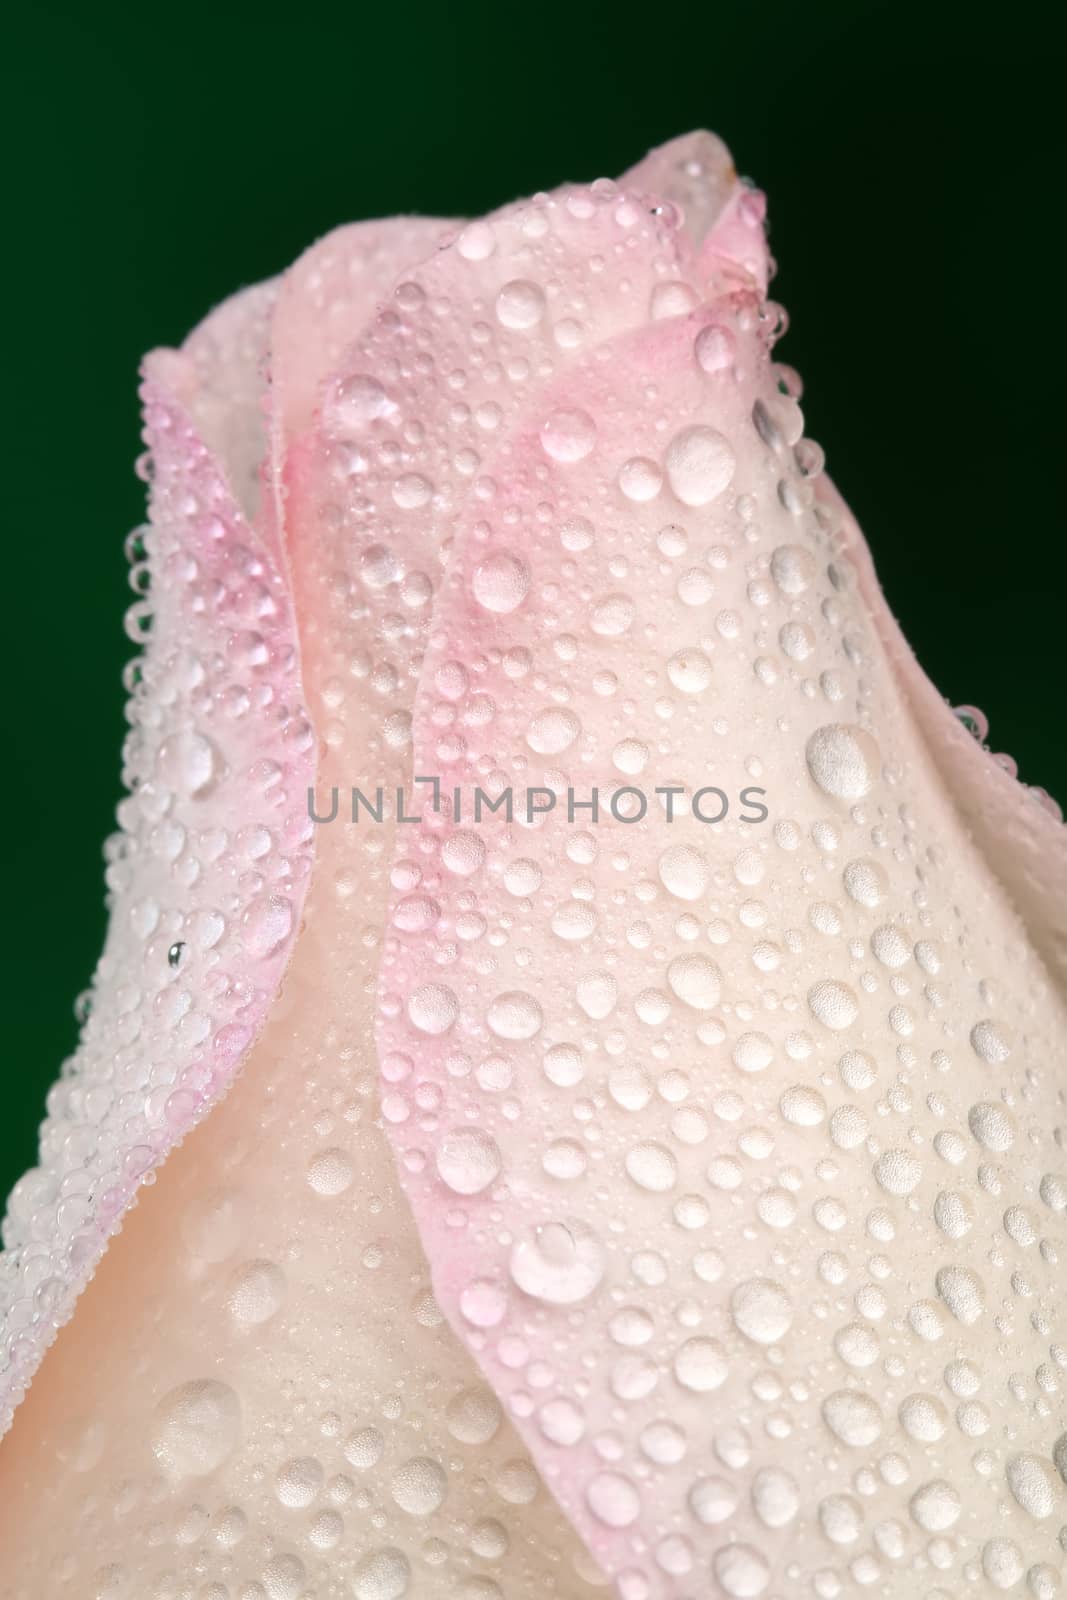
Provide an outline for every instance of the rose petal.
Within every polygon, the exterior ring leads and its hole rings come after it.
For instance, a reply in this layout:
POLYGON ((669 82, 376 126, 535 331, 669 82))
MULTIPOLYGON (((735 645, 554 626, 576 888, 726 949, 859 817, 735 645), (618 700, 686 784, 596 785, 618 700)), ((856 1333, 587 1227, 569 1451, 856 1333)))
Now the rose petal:
POLYGON ((143 571, 155 592, 130 611, 135 638, 152 622, 144 655, 135 670, 124 775, 131 792, 118 811, 121 830, 109 847, 107 877, 112 911, 107 942, 93 982, 81 1044, 50 1099, 41 1137, 41 1163, 16 1184, 7 1209, 2 1267, 3 1425, 141 1184, 227 1086, 264 1020, 293 945, 310 861, 305 795, 314 767, 311 731, 302 709, 293 614, 285 583, 236 504, 219 461, 201 440, 176 394, 196 389, 196 359, 174 353, 159 353, 146 364, 145 413, 153 466, 150 527, 144 533, 143 571))
MULTIPOLYGON (((360 1600, 457 1588, 527 1600, 551 1592, 582 1600, 596 1574, 465 1350, 435 1308, 420 1247, 378 1116, 372 1012, 380 928, 388 895, 390 822, 351 824, 347 791, 335 822, 315 831, 315 873, 284 991, 232 1093, 172 1158, 106 1258, 83 1306, 17 1418, 0 1488, 0 1540, 18 1577, 35 1593, 46 1589, 57 1562, 71 1587, 91 1594, 120 1570, 141 1590, 171 1581, 283 1596, 339 1586, 360 1600), (141 1484, 151 1466, 159 1472, 144 1497, 124 1495, 121 1519, 102 1485, 141 1484)), ((324 753, 316 789, 326 811, 331 781, 403 783, 410 777, 410 742, 396 735, 410 709, 430 605, 410 579, 417 555, 436 574, 441 560, 420 515, 398 519, 390 544, 399 567, 371 559, 344 519, 360 503, 365 475, 347 478, 351 457, 313 407, 292 450, 281 504, 303 632, 304 676, 324 753)), ((280 297, 274 348, 308 354, 287 323, 309 321, 296 287, 280 297)), ((396 269, 378 257, 382 280, 360 274, 362 302, 347 294, 348 316, 371 318, 396 269)), ((388 464, 401 425, 390 415, 369 436, 388 464)), ((274 395, 294 395, 284 355, 274 357, 274 395)), ((338 336, 343 355, 356 340, 354 324, 338 336)), ((316 318, 333 327, 327 304, 315 299, 316 318)))
MULTIPOLYGON (((913 1573, 890 1564, 950 1528, 961 1560, 997 1563, 972 1477, 976 1437, 985 1435, 982 1474, 1017 1486, 1000 1503, 1024 1565, 1058 1559, 1045 1514, 1057 1430, 1048 1407, 1027 1399, 1057 1337, 1056 1235, 1062 1232, 1063 1007, 1005 889, 1035 875, 1007 837, 984 859, 968 832, 976 791, 997 791, 1032 860, 1052 828, 1032 799, 968 777, 962 817, 938 763, 943 735, 927 706, 915 721, 886 648, 880 603, 848 561, 849 536, 831 498, 815 499, 819 460, 768 348, 773 316, 736 284, 759 282, 759 255, 734 241, 753 221, 738 200, 721 251, 745 270, 711 306, 599 344, 577 372, 551 376, 499 438, 488 490, 462 513, 416 701, 414 765, 462 791, 462 818, 436 817, 405 848, 437 913, 431 928, 410 923, 399 891, 381 977, 383 1062, 408 1062, 388 1124, 443 1307, 523 1433, 544 1476, 623 1596, 760 1595, 799 1572, 911 1594, 913 1573), (567 820, 567 786, 579 801, 629 785, 652 801, 644 822, 567 820), (497 802, 506 786, 561 796, 544 819, 471 814, 477 788, 497 802), (590 448, 546 446, 546 424, 562 412, 587 419, 590 448), (653 789, 681 785, 673 823, 653 789), (942 1439, 935 1464, 918 1449, 934 1426, 942 1439)), ((1046 860, 1063 904, 1062 844, 1046 860)))

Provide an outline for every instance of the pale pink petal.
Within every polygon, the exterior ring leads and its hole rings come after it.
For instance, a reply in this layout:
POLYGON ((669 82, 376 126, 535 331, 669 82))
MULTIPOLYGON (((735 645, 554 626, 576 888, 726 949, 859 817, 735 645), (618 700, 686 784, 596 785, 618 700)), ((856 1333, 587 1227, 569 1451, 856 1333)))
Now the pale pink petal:
MULTIPOLYGON (((377 1063, 373 1042, 374 981, 388 889, 393 794, 385 818, 352 827, 347 791, 336 822, 316 830, 314 875, 294 958, 263 1033, 228 1097, 170 1160, 107 1256, 76 1318, 20 1412, 0 1467, 0 1541, 28 1596, 62 1579, 71 1592, 151 1593, 157 1585, 287 1600, 315 1591, 372 1600, 405 1594, 583 1600, 602 1579, 539 1479, 464 1347, 443 1321, 377 1112, 377 1063)), ((409 424, 390 409, 376 421, 328 403, 367 392, 327 382, 325 417, 313 401, 338 350, 358 374, 380 356, 391 387, 393 352, 408 353, 390 298, 399 262, 378 254, 354 298, 347 270, 339 275, 346 317, 334 318, 315 268, 312 319, 296 284, 281 291, 273 341, 274 397, 296 395, 284 351, 299 359, 310 407, 292 441, 280 505, 301 623, 304 677, 323 752, 317 788, 320 810, 328 810, 330 782, 398 785, 410 779, 408 720, 441 555, 436 524, 390 498, 409 424), (368 481, 389 495, 388 548, 375 552, 362 520, 368 481), (337 340, 317 376, 306 370, 305 333, 321 322, 337 340), (372 319, 361 341, 358 317, 372 319)), ((340 242, 354 260, 363 247, 356 229, 340 242)))
POLYGON ((763 195, 738 179, 730 152, 718 137, 701 129, 657 147, 619 181, 628 190, 649 193, 653 204, 675 207, 680 214, 686 235, 699 258, 706 296, 755 283, 765 294, 772 270, 762 223, 766 209, 763 195))
POLYGON ((1042 958, 1054 941, 1023 922, 1040 890, 1055 928, 1065 895, 1062 835, 1036 799, 975 765, 983 753, 943 754, 949 722, 901 654, 833 496, 815 497, 821 454, 804 439, 793 379, 768 356, 777 315, 755 295, 760 253, 735 241, 755 216, 743 197, 710 230, 737 273, 710 274, 718 299, 602 341, 574 369, 533 385, 526 406, 502 419, 479 501, 462 509, 416 699, 414 771, 441 774, 445 805, 406 841, 380 983, 384 1110, 442 1305, 525 1436, 544 1477, 625 1600, 717 1594, 736 1600, 813 1584, 825 1595, 870 1585, 896 1600, 924 1591, 926 1562, 996 1589, 1056 1570, 1063 1505, 1062 1325, 1064 1009, 1042 958), (644 821, 567 819, 567 788, 579 802, 629 786, 649 797, 644 821), (558 797, 554 811, 527 824, 522 800, 530 787, 558 797), (511 785, 517 812, 471 814, 476 789, 495 801, 511 785), (980 793, 1010 826, 977 838, 980 793), (433 915, 412 916, 412 882, 433 915))
POLYGON ((706 130, 697 130, 667 142, 651 151, 618 181, 626 191, 647 194, 654 204, 675 206, 680 209, 685 229, 697 251, 739 185, 731 153, 721 139, 706 130))
POLYGON ((120 832, 108 843, 106 876, 112 911, 107 941, 87 1002, 88 1013, 78 1051, 50 1095, 39 1164, 17 1184, 8 1204, 0 1278, 3 1357, 3 1426, 141 1184, 225 1089, 263 1023, 293 945, 311 860, 305 794, 313 773, 313 739, 301 703, 294 616, 283 579, 240 512, 219 462, 201 440, 176 394, 193 382, 190 357, 163 351, 148 360, 143 395, 152 466, 151 519, 134 572, 154 589, 130 611, 131 632, 147 646, 133 672, 123 776, 131 792, 119 809, 120 832))

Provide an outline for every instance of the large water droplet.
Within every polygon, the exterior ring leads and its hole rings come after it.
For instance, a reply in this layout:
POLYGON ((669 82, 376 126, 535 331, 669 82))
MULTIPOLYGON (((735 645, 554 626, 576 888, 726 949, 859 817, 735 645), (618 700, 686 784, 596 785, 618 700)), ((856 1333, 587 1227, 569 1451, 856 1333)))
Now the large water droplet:
POLYGON ((581 732, 581 725, 576 715, 565 708, 551 707, 537 714, 530 723, 526 736, 527 743, 537 754, 554 755, 562 753, 576 740, 581 732))
POLYGON ((551 412, 542 425, 540 432, 541 444, 547 455, 558 462, 567 464, 576 462, 587 456, 593 448, 596 436, 596 426, 594 420, 587 412, 577 409, 558 409, 551 412))
POLYGON ((635 1486, 628 1478, 616 1473, 605 1472, 595 1475, 589 1482, 586 1489, 586 1499, 590 1509, 600 1522, 609 1527, 620 1528, 630 1526, 638 1518, 641 1508, 640 1496, 635 1486))
POLYGON ((543 317, 545 309, 545 298, 542 290, 534 283, 524 280, 513 280, 503 286, 498 295, 496 303, 496 314, 499 321, 504 327, 518 331, 527 330, 537 325, 543 317))
POLYGON ((202 798, 210 792, 221 775, 223 768, 222 757, 210 739, 195 730, 187 729, 175 733, 162 742, 157 753, 157 768, 161 781, 178 794, 194 798, 202 798))
POLYGON ((666 467, 669 484, 676 497, 687 506, 696 507, 705 505, 722 493, 732 480, 735 466, 734 452, 727 439, 722 434, 707 426, 697 425, 682 430, 671 440, 666 453, 666 467))
POLYGON ((212 1379, 201 1379, 185 1383, 171 1390, 159 1403, 156 1409, 151 1436, 152 1449, 163 1470, 174 1478, 206 1476, 222 1465, 236 1448, 241 1433, 241 1410, 237 1394, 228 1384, 212 1379))
POLYGON ((853 725, 831 724, 816 729, 808 739, 805 753, 807 766, 812 779, 824 793, 841 800, 854 801, 861 799, 868 793, 880 770, 881 758, 875 741, 863 730, 853 725))
POLYGON ((757 1278, 738 1284, 731 1298, 731 1312, 735 1325, 744 1336, 760 1344, 771 1345, 777 1343, 791 1327, 794 1313, 791 1300, 782 1286, 769 1279, 757 1278))
POLYGON ((498 995, 491 1003, 487 1012, 487 1022, 490 1029, 497 1037, 510 1040, 527 1040, 535 1036, 542 1027, 543 1017, 540 1004, 530 995, 519 990, 498 995))
POLYGON ((471 1195, 481 1193, 495 1181, 501 1171, 501 1155, 496 1141, 483 1130, 475 1128, 455 1128, 445 1134, 436 1151, 436 1164, 438 1173, 447 1186, 458 1194, 471 1195))
POLYGON ((472 580, 472 590, 477 601, 486 611, 499 614, 511 613, 521 605, 529 590, 530 575, 525 563, 505 552, 496 552, 486 557, 475 569, 472 580))
POLYGON ((411 1571, 407 1557, 399 1549, 387 1548, 371 1552, 360 1561, 352 1576, 353 1594, 356 1600, 400 1600, 408 1593, 411 1571))
POLYGON ((586 1299, 599 1285, 604 1269, 604 1252, 600 1241, 588 1226, 581 1221, 569 1219, 540 1225, 532 1235, 518 1241, 513 1248, 509 1265, 512 1278, 519 1288, 532 1297, 552 1304, 567 1305, 586 1299))

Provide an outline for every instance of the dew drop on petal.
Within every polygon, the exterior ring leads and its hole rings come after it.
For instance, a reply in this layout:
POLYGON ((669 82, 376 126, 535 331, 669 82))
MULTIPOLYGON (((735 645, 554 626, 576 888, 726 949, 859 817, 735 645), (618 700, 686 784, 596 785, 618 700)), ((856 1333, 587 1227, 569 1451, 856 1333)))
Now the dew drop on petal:
POLYGON ((429 983, 419 987, 410 995, 407 1005, 408 1017, 414 1027, 422 1033, 433 1036, 445 1033, 454 1025, 458 1015, 458 1003, 452 990, 443 985, 429 983))
POLYGON ((472 588, 476 600, 484 610, 499 614, 507 614, 517 609, 526 597, 530 586, 529 570, 522 561, 505 552, 497 552, 486 557, 474 570, 472 588))
POLYGON ((794 1313, 792 1302, 783 1287, 770 1279, 757 1278, 743 1282, 736 1287, 731 1297, 730 1310, 736 1327, 745 1337, 757 1343, 767 1345, 776 1344, 788 1331, 792 1324, 794 1313))
POLYGON ((500 1038, 511 1040, 527 1040, 534 1037, 541 1029, 543 1019, 541 1007, 532 995, 519 991, 514 991, 498 995, 490 1004, 487 1014, 487 1022, 491 1032, 500 1038))
POLYGON ((513 1246, 509 1268, 513 1280, 524 1293, 550 1304, 563 1305, 575 1304, 587 1298, 599 1286, 604 1270, 604 1251, 599 1240, 588 1226, 577 1220, 544 1223, 513 1246))
POLYGON ((641 1509, 641 1503, 638 1491, 629 1479, 617 1473, 603 1472, 591 1478, 586 1488, 586 1501, 594 1516, 604 1525, 614 1528, 628 1527, 637 1520, 641 1509))
POLYGON ((846 801, 858 801, 868 793, 880 770, 881 760, 877 746, 869 734, 856 726, 843 724, 829 724, 816 729, 807 740, 805 754, 808 770, 813 780, 825 794, 846 801))
POLYGON ((848 1389, 831 1393, 823 1402, 822 1415, 827 1427, 841 1443, 854 1448, 863 1448, 872 1444, 881 1436, 883 1425, 882 1411, 876 1401, 861 1391, 848 1389))
POLYGON ((360 1561, 352 1576, 352 1587, 355 1600, 402 1600, 408 1593, 411 1575, 410 1563, 403 1552, 395 1548, 385 1548, 371 1552, 360 1561))
POLYGON ((770 1568, 764 1555, 753 1546, 739 1543, 726 1546, 717 1552, 713 1564, 715 1578, 725 1595, 731 1600, 754 1600, 763 1594, 770 1579, 770 1568))
POLYGON ((668 984, 675 996, 688 1006, 699 1011, 710 1011, 716 1007, 720 999, 722 974, 717 965, 705 956, 694 953, 677 957, 670 963, 667 973, 668 984))
POLYGON ((625 462, 619 470, 618 485, 624 497, 637 504, 653 500, 660 492, 663 480, 661 470, 654 461, 644 457, 634 457, 625 462))
POLYGON ((557 755, 569 748, 581 734, 581 723, 573 712, 565 708, 551 707, 537 714, 530 723, 526 735, 526 742, 536 753, 544 755, 557 755))
POLYGON ((237 1395, 230 1385, 214 1379, 201 1379, 184 1383, 166 1394, 156 1408, 151 1438, 153 1452, 164 1472, 175 1479, 203 1476, 213 1472, 227 1460, 237 1445, 241 1431, 241 1411, 237 1395))
POLYGON ((859 1009, 855 994, 848 986, 833 980, 821 980, 808 991, 808 1004, 812 1014, 818 1021, 831 1030, 840 1031, 850 1027, 856 1020, 859 1009))
POLYGON ((719 432, 707 426, 697 425, 685 429, 675 435, 668 446, 665 459, 668 480, 672 491, 683 504, 693 507, 703 506, 717 497, 727 488, 733 477, 735 466, 734 452, 727 439, 719 432))
POLYGON ((501 1170, 501 1154, 495 1140, 483 1130, 475 1128, 455 1128, 448 1132, 438 1144, 435 1157, 437 1170, 444 1183, 457 1194, 474 1195, 482 1192, 496 1180, 501 1170))
POLYGON ((584 410, 560 408, 551 412, 542 425, 540 431, 540 440, 545 453, 555 461, 565 464, 577 462, 587 456, 592 449, 596 438, 596 425, 592 417, 584 410))
POLYGON ((715 324, 711 324, 701 329, 694 343, 694 354, 698 365, 707 373, 718 373, 729 367, 733 363, 735 355, 735 345, 733 336, 727 328, 715 324))
POLYGON ((719 1341, 713 1338, 695 1337, 686 1341, 676 1353, 673 1365, 674 1376, 684 1388, 697 1393, 711 1392, 722 1385, 728 1374, 728 1364, 725 1350, 719 1341))
POLYGON ((660 880, 669 893, 682 900, 697 900, 705 893, 709 880, 709 870, 704 856, 691 845, 676 845, 667 848, 660 857, 658 867, 660 880))
POLYGON ((526 280, 512 280, 501 288, 496 300, 496 315, 502 326, 515 331, 523 331, 531 329, 541 321, 545 310, 545 296, 539 286, 526 280))

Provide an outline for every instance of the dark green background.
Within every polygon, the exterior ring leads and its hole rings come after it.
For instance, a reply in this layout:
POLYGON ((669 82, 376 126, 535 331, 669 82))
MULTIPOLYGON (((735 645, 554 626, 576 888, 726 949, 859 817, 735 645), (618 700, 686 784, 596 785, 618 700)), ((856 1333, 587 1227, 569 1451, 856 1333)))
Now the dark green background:
POLYGON ((76 7, 35 1, 9 15, 2 41, 7 63, 3 362, 6 644, 5 919, 9 932, 0 1114, 0 1191, 31 1161, 45 1089, 76 1039, 71 1002, 89 978, 104 932, 100 851, 118 795, 126 591, 122 538, 143 516, 135 384, 141 352, 179 339, 222 296, 281 269, 318 235, 344 220, 404 210, 475 214, 519 193, 622 170, 652 144, 696 124, 713 126, 769 194, 781 298, 795 327, 780 352, 807 377, 807 423, 869 536, 888 595, 927 669, 950 700, 978 702, 1025 777, 1067 797, 1060 682, 1065 556, 1053 527, 1064 495, 1060 417, 1061 274, 1054 246, 1063 195, 1049 7, 1008 6, 988 13, 940 4, 656 4, 629 9, 543 3, 214 6, 199 0, 76 7))

